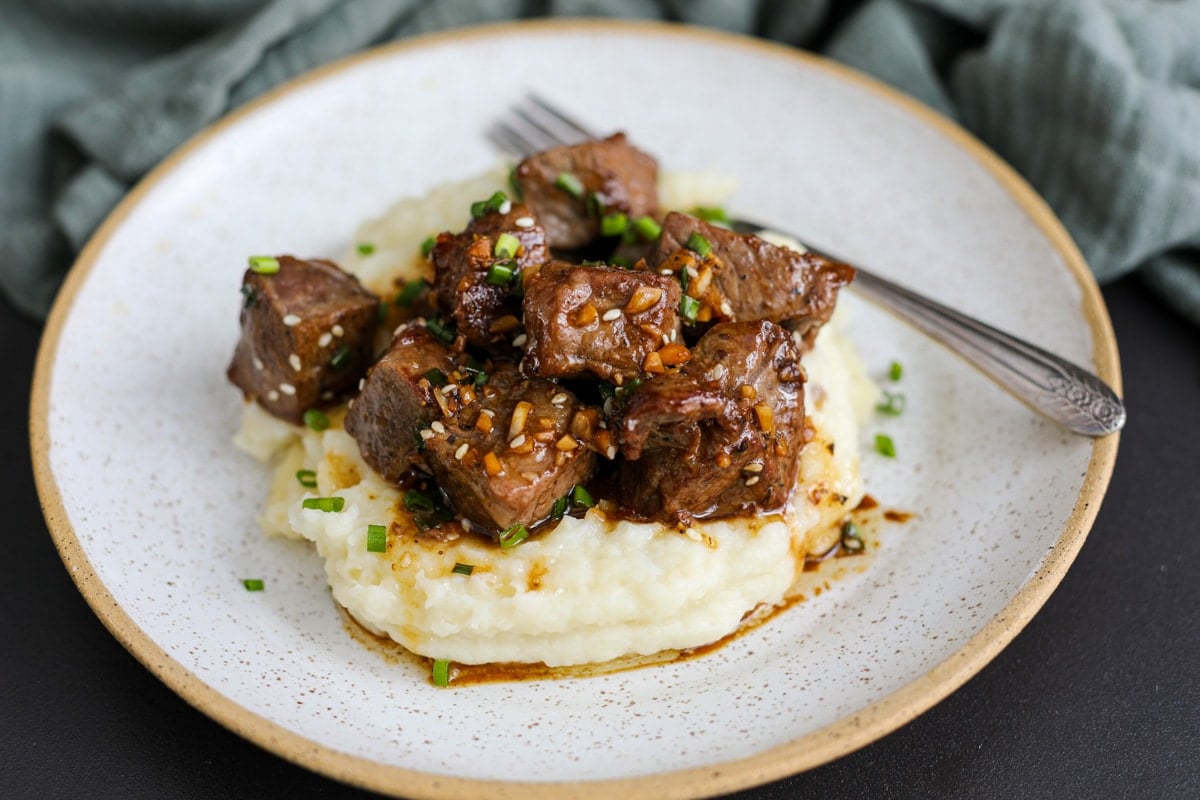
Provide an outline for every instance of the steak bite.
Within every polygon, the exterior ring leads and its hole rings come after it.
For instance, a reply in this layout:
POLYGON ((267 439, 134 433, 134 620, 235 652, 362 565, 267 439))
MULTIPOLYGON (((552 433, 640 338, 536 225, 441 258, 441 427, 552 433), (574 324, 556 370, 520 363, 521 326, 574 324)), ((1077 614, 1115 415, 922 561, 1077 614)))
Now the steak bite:
POLYGON ((587 374, 618 384, 647 373, 662 373, 667 366, 675 366, 687 359, 687 349, 678 343, 680 288, 675 278, 644 271, 633 271, 599 265, 577 266, 563 262, 550 262, 527 281, 523 305, 527 338, 522 369, 528 375, 561 378, 587 374))
POLYGON ((527 206, 504 201, 472 219, 464 231, 456 235, 441 233, 430 255, 435 268, 435 288, 439 309, 456 321, 458 331, 472 345, 489 348, 512 341, 519 327, 520 301, 509 288, 518 283, 524 270, 542 265, 549 257, 544 229, 538 224, 527 206))
POLYGON ((577 417, 599 417, 595 410, 582 407, 572 393, 547 380, 524 378, 512 363, 502 362, 495 366, 487 382, 475 393, 474 402, 463 403, 459 414, 424 432, 427 465, 459 514, 471 522, 473 527, 494 535, 519 522, 529 527, 550 517, 555 501, 590 478, 596 465, 596 455, 587 442, 571 434, 579 428, 577 417))
POLYGON ((619 463, 618 488, 622 504, 646 517, 688 525, 694 519, 720 517, 739 513, 777 509, 785 503, 796 482, 799 453, 804 444, 803 377, 799 349, 788 332, 776 324, 763 320, 716 324, 694 346, 691 361, 676 372, 650 379, 628 396, 624 409, 617 415, 616 430, 623 459, 619 463))
POLYGON ((418 433, 443 416, 442 405, 448 401, 435 384, 451 380, 458 367, 450 349, 421 324, 410 324, 399 329, 387 351, 368 371, 359 395, 353 402, 345 419, 345 430, 357 441, 361 455, 368 464, 388 480, 397 482, 413 464, 422 441, 418 433))
POLYGON ((657 214, 657 163, 654 158, 628 144, 624 133, 617 133, 607 138, 553 148, 526 158, 516 168, 514 178, 523 195, 523 199, 545 227, 551 248, 574 249, 582 247, 599 237, 601 220, 605 214, 624 214, 628 219, 657 214))
POLYGON ((802 253, 774 245, 753 234, 739 234, 685 214, 672 212, 665 218, 661 237, 650 262, 655 269, 690 270, 687 295, 697 301, 696 321, 765 319, 781 324, 800 335, 805 347, 810 346, 820 326, 828 320, 834 309, 838 290, 854 278, 854 269, 847 264, 835 262, 810 252, 802 253), (711 271, 711 281, 704 278, 706 268, 711 271))
POLYGON ((303 420, 305 410, 328 404, 355 387, 372 356, 372 342, 378 319, 378 298, 331 261, 280 256, 252 258, 253 266, 244 273, 242 289, 244 300, 240 316, 241 334, 227 373, 228 379, 271 414, 297 424, 303 420))

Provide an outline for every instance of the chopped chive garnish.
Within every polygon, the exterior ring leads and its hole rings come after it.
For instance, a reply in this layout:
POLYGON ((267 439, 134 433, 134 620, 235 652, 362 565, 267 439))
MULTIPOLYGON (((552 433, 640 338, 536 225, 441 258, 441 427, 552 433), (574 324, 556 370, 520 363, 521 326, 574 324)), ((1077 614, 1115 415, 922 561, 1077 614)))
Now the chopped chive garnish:
POLYGON ((645 241, 652 241, 657 239, 661 233, 661 225, 651 217, 647 216, 642 216, 633 222, 633 228, 637 234, 645 241))
POLYGON ((706 257, 711 251, 712 247, 709 241, 702 235, 698 232, 693 231, 689 236, 685 245, 687 249, 702 257, 706 257))
POLYGON ((876 434, 874 442, 875 448, 878 453, 889 458, 894 458, 896 455, 895 445, 891 437, 885 434, 876 434))
POLYGON ((332 355, 329 363, 333 368, 339 368, 345 364, 349 359, 352 351, 350 347, 343 345, 336 350, 332 355))
POLYGON ((551 518, 556 521, 560 520, 564 517, 569 506, 569 500, 567 496, 563 496, 556 499, 552 507, 551 514, 551 518))
POLYGON ((515 297, 522 298, 524 297, 523 272, 517 272, 514 276, 509 286, 509 293, 515 297))
POLYGON ((502 191, 497 191, 486 200, 473 203, 470 208, 472 217, 479 217, 490 212, 497 212, 508 200, 507 195, 502 191))
POLYGON ((456 333, 453 323, 448 323, 436 317, 426 320, 426 328, 437 338, 445 343, 449 344, 454 340, 456 333))
POLYGON ((682 295, 680 303, 680 312, 682 316, 688 320, 692 321, 696 321, 700 308, 700 301, 687 295, 682 295))
POLYGON ((367 527, 366 548, 368 552, 383 553, 387 551, 387 529, 385 525, 369 524, 367 527))
POLYGON ((421 252, 423 257, 428 258, 435 247, 437 243, 436 236, 430 235, 423 240, 420 247, 421 252))
POLYGON ((357 252, 361 255, 367 256, 373 254, 376 249, 374 243, 364 242, 357 245, 357 252))
POLYGON ((429 381, 433 385, 437 387, 443 387, 447 385, 448 381, 447 377, 443 371, 437 368, 433 368, 423 373, 423 377, 429 381))
POLYGON ((614 212, 603 216, 601 220, 600 229, 601 235, 607 237, 616 236, 624 233, 628 226, 628 218, 626 214, 622 212, 614 212))
POLYGON ((681 284, 682 291, 686 292, 690 283, 690 275, 685 266, 679 270, 678 276, 681 284))
POLYGON ((300 484, 306 488, 316 488, 317 484, 317 476, 314 470, 300 469, 295 474, 296 478, 300 484))
POLYGON ((406 282, 394 301, 396 305, 407 308, 412 306, 415 301, 423 294, 428 285, 424 280, 418 279, 406 282))
POLYGON ((843 549, 849 552, 858 552, 864 549, 865 543, 862 539, 857 525, 853 522, 848 520, 842 525, 840 541, 843 549))
POLYGON ((244 298, 243 306, 246 310, 252 308, 256 305, 258 297, 256 290, 252 287, 248 285, 244 285, 240 288, 244 298))
POLYGON ((554 183, 556 187, 566 192, 576 198, 582 197, 585 188, 579 178, 572 174, 567 172, 560 172, 554 183))
POLYGON ((587 489, 581 485, 577 485, 572 489, 571 498, 574 504, 587 508, 592 508, 595 504, 595 500, 587 489))
POLYGON ((697 207, 692 210, 692 215, 706 222, 719 224, 725 226, 729 226, 730 220, 724 209, 720 207, 702 207, 697 207))
POLYGON ((457 562, 453 568, 452 572, 456 574, 467 575, 471 575, 474 569, 474 565, 457 562))
POLYGON ((611 265, 627 269, 631 269, 633 266, 633 262, 627 257, 620 255, 615 255, 610 258, 611 265))
POLYGON ((244 579, 242 582, 247 591, 262 591, 264 588, 264 581, 261 579, 244 579))
POLYGON ((900 392, 893 392, 883 391, 884 401, 875 406, 876 411, 892 416, 900 415, 904 410, 906 403, 906 398, 904 394, 900 392))
POLYGON ((279 272, 280 266, 278 259, 270 256, 251 256, 249 259, 249 267, 252 272, 259 274, 274 274, 279 272))
POLYGON ((428 495, 417 490, 409 490, 404 493, 403 503, 406 510, 416 513, 431 512, 435 510, 437 506, 432 498, 428 495))
POLYGON ((497 239, 494 248, 493 253, 495 257, 503 259, 510 259, 516 256, 521 244, 519 239, 514 235, 507 233, 501 233, 497 239))
POLYGON ((339 512, 344 509, 345 499, 340 496, 332 496, 328 497, 323 497, 305 498, 302 502, 302 507, 306 509, 319 510, 325 512, 339 512))
POLYGON ((515 523, 502 531, 499 536, 499 543, 502 549, 509 549, 515 547, 523 542, 528 538, 529 532, 525 525, 521 523, 515 523))
POLYGON ((513 192, 515 198, 519 201, 523 199, 523 189, 518 181, 517 170, 517 165, 513 165, 509 172, 508 181, 510 187, 513 192))
POLYGON ((432 680, 435 685, 441 687, 445 687, 449 685, 450 679, 450 660, 438 659, 433 662, 432 669, 432 680))
POLYGON ((899 381, 903 374, 903 366, 897 361, 891 361, 889 368, 889 378, 893 381, 899 381))
POLYGON ((585 202, 585 208, 586 212, 589 217, 598 217, 602 216, 605 210, 605 204, 601 196, 596 192, 589 192, 586 197, 585 202))
POLYGON ((485 279, 487 283, 494 286, 503 287, 509 286, 515 273, 515 262, 511 261, 500 261, 491 265, 488 270, 485 279))
POLYGON ((474 379, 474 385, 477 387, 481 387, 485 385, 488 381, 489 377, 487 373, 482 371, 475 374, 474 379))
POLYGON ((309 409, 304 412, 303 419, 305 425, 313 431, 320 432, 329 428, 330 424, 329 418, 321 411, 317 409, 309 409))

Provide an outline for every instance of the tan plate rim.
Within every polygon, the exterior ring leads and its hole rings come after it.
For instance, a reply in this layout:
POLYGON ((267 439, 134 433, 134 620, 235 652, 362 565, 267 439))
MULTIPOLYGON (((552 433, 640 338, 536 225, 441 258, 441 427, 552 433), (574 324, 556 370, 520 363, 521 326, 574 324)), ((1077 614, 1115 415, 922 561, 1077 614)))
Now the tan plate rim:
POLYGON ((1114 468, 1119 434, 1095 440, 1083 484, 1062 533, 1040 567, 1003 610, 957 652, 914 681, 851 716, 785 744, 744 759, 673 772, 613 780, 555 783, 471 780, 398 768, 342 753, 298 735, 237 705, 177 662, 138 627, 95 574, 70 522, 49 462, 48 413, 52 367, 62 330, 77 296, 107 241, 148 193, 201 145, 233 124, 295 89, 377 57, 459 41, 513 34, 556 35, 598 30, 623 36, 684 37, 709 41, 718 47, 746 49, 762 56, 800 61, 866 89, 931 126, 983 166, 1017 202, 1060 255, 1081 289, 1083 311, 1094 341, 1093 356, 1099 376, 1120 393, 1121 381, 1115 337, 1100 291, 1078 248, 1044 201, 1011 167, 965 130, 910 97, 834 61, 786 46, 728 33, 667 23, 643 21, 541 19, 464 28, 408 39, 345 58, 305 74, 234 111, 186 143, 146 176, 106 219, 79 256, 54 304, 39 348, 31 397, 30 434, 36 485, 50 533, 67 568, 87 602, 112 634, 161 681, 199 710, 241 736, 290 761, 349 784, 399 796, 442 799, 470 796, 505 800, 530 797, 646 800, 711 796, 766 783, 821 765, 869 744, 905 724, 953 692, 992 660, 1026 625, 1061 581, 1080 549, 1095 518, 1114 468))

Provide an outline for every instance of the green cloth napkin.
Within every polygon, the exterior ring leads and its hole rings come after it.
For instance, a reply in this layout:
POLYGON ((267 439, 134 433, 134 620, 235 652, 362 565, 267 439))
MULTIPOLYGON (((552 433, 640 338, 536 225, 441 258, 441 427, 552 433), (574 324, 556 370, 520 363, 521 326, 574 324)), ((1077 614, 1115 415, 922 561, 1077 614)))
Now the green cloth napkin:
POLYGON ((449 27, 523 17, 555 15, 660 18, 756 35, 820 51, 888 82, 961 123, 1008 160, 1047 199, 1077 241, 1098 279, 1104 282, 1137 270, 1170 306, 1200 324, 1200 2, 1134 2, 1130 0, 867 0, 849 4, 824 0, 187 0, 3 0, 0 14, 0 291, 23 312, 44 316, 71 261, 101 221, 137 180, 188 137, 254 96, 312 67, 376 44, 449 27))

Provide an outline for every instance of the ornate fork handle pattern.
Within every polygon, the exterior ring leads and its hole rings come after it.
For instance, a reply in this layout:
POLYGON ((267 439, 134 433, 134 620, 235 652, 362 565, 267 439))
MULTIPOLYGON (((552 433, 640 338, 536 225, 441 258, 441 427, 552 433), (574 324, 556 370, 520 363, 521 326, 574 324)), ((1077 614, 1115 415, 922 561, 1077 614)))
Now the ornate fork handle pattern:
MULTIPOLYGON (((851 287, 955 352, 1025 404, 1071 432, 1099 437, 1120 430, 1126 420, 1126 411, 1118 395, 1097 376, 1049 352, 856 266, 858 273, 851 287)), ((486 134, 500 148, 526 156, 548 147, 596 137, 594 133, 545 100, 530 94, 525 104, 514 109, 511 121, 496 121, 486 134)), ((735 231, 757 233, 770 227, 744 219, 732 221, 735 231)), ((805 244, 812 252, 835 258, 805 244)))

